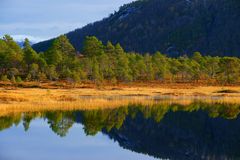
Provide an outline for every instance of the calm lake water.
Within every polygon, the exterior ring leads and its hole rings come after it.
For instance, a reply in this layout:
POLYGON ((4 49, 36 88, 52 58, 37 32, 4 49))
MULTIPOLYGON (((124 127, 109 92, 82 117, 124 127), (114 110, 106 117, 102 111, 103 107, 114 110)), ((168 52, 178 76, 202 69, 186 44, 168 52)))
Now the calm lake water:
POLYGON ((15 113, 0 117, 0 160, 80 160, 143 160, 166 159, 186 160, 209 159, 217 160, 240 159, 240 119, 238 115, 240 112, 240 105, 216 104, 207 104, 198 102, 188 105, 179 105, 179 104, 147 106, 137 105, 122 107, 115 109, 84 111, 67 111, 15 113))

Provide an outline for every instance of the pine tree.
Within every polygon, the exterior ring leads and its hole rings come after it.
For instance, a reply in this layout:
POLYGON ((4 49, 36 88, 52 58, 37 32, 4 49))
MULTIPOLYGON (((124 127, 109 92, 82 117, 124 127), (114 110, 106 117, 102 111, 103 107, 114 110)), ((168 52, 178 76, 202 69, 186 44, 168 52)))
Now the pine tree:
POLYGON ((116 71, 115 71, 117 79, 121 81, 130 81, 132 80, 132 76, 131 78, 130 74, 129 61, 127 56, 123 49, 120 45, 121 44, 117 44, 115 47, 115 49, 117 60, 116 71))
POLYGON ((21 49, 18 45, 9 35, 5 35, 2 40, 1 38, 0 41, 0 73, 5 74, 6 74, 9 69, 12 68, 18 68, 22 67, 20 66, 23 56, 22 50, 21 49))
POLYGON ((154 69, 153 68, 152 57, 148 54, 147 53, 144 57, 144 59, 146 67, 146 80, 154 80, 154 69))
POLYGON ((38 58, 38 54, 33 50, 28 39, 25 39, 23 51, 24 53, 24 61, 27 65, 28 69, 31 64, 36 62, 38 58))
POLYGON ((169 71, 169 64, 166 56, 160 53, 161 52, 156 52, 153 56, 153 67, 155 75, 155 79, 160 80, 165 80, 170 72, 169 71))
POLYGON ((230 57, 222 57, 224 58, 220 59, 220 72, 217 74, 219 74, 219 78, 221 81, 221 82, 230 84, 239 81, 240 75, 240 62, 238 58, 230 57))
POLYGON ((100 70, 99 64, 96 57, 93 58, 92 67, 92 79, 95 83, 99 83, 103 80, 103 76, 100 70))
POLYGON ((95 36, 91 36, 90 38, 88 35, 85 39, 84 43, 83 50, 84 55, 89 56, 87 57, 99 56, 104 53, 104 47, 101 41, 98 40, 95 36))

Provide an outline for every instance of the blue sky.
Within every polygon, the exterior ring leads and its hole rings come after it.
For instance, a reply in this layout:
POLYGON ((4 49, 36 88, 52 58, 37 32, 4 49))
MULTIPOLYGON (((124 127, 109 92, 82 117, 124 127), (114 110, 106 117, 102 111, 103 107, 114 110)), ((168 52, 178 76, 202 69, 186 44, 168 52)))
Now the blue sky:
POLYGON ((0 35, 1 37, 6 34, 10 34, 17 40, 26 37, 34 41, 39 41, 51 38, 70 31, 83 26, 87 24, 106 17, 111 13, 118 9, 122 5, 130 2, 134 0, 0 0, 0 35))

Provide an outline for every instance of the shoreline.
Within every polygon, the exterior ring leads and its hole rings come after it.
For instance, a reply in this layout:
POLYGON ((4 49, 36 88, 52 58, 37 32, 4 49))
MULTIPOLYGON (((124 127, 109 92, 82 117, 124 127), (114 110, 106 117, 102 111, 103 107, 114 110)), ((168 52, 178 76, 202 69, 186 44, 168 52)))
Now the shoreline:
POLYGON ((223 103, 240 104, 240 86, 196 86, 183 84, 173 85, 166 85, 158 84, 146 86, 147 85, 142 86, 138 84, 133 85, 125 85, 111 86, 111 85, 98 88, 82 86, 82 88, 73 88, 65 89, 57 88, 53 89, 29 88, 22 88, 10 87, 0 88, 0 112, 4 112, 14 110, 36 110, 41 109, 45 110, 68 109, 99 109, 112 108, 130 104, 140 104, 149 105, 159 103, 170 103, 189 104, 195 101, 201 101, 209 103, 223 103))
POLYGON ((58 82, 32 82, 16 83, 12 83, 0 82, 0 94, 9 92, 14 91, 21 91, 24 93, 30 91, 42 91, 46 90, 51 91, 58 93, 66 92, 68 91, 73 92, 81 96, 102 96, 106 95, 117 96, 154 96, 158 95, 165 96, 204 96, 209 97, 213 96, 236 97, 240 97, 240 84, 236 85, 211 85, 204 83, 163 83, 155 81, 153 82, 137 82, 127 83, 111 84, 106 82, 100 85, 97 85, 93 83, 80 83, 58 82))

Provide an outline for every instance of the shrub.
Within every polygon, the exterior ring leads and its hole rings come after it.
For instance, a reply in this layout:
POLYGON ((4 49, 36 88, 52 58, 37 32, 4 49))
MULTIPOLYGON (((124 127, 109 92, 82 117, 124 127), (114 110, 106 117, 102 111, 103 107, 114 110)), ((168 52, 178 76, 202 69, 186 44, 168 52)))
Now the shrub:
POLYGON ((4 82, 10 81, 7 76, 8 75, 2 75, 1 77, 1 81, 6 81, 4 82))
POLYGON ((16 81, 17 83, 21 83, 22 81, 21 77, 17 76, 16 81))
POLYGON ((16 83, 16 80, 14 75, 13 77, 12 75, 11 80, 12 83, 16 83))

